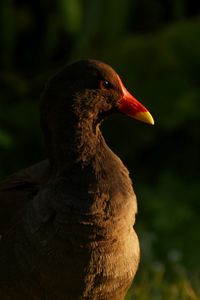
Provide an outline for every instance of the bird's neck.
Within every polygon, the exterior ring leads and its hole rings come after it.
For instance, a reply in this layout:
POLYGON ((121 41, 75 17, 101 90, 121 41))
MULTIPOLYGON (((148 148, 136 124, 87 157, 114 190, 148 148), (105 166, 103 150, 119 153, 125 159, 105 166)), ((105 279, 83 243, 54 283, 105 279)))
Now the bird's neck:
POLYGON ((96 154, 102 146, 102 142, 103 138, 100 130, 98 125, 94 125, 93 120, 85 119, 87 120, 80 120, 74 126, 73 122, 68 128, 63 130, 63 127, 58 130, 52 145, 51 146, 52 153, 51 155, 52 159, 50 159, 52 164, 53 173, 61 173, 65 172, 70 171, 75 167, 79 166, 80 168, 84 168, 90 165, 96 154))

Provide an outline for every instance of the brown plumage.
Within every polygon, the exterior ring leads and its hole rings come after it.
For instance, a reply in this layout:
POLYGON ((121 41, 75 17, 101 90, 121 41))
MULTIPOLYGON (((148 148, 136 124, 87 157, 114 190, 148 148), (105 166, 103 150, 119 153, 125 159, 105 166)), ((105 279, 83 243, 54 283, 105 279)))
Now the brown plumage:
POLYGON ((123 103, 128 97, 135 101, 137 108, 130 108, 129 114, 136 118, 151 122, 149 114, 125 89, 115 71, 107 65, 93 60, 83 60, 67 66, 53 77, 48 83, 44 93, 41 108, 41 118, 47 149, 48 159, 24 170, 16 174, 0 184, 0 300, 76 300, 80 299, 103 300, 123 300, 137 270, 139 259, 139 246, 137 237, 133 227, 137 210, 136 199, 128 172, 122 162, 107 146, 100 131, 99 124, 103 118, 113 112, 118 112, 127 110, 123 103))

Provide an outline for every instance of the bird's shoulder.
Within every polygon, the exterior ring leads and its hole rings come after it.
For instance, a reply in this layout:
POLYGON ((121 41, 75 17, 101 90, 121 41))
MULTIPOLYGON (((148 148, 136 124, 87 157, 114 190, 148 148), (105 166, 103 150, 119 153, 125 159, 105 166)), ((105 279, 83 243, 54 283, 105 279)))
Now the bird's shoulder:
POLYGON ((37 194, 41 186, 44 184, 48 177, 49 167, 49 163, 47 159, 43 161, 38 163, 20 171, 12 175, 7 179, 0 183, 0 234, 8 230, 10 226, 14 226, 14 225, 18 218, 19 220, 24 208, 27 203, 33 196, 37 194))

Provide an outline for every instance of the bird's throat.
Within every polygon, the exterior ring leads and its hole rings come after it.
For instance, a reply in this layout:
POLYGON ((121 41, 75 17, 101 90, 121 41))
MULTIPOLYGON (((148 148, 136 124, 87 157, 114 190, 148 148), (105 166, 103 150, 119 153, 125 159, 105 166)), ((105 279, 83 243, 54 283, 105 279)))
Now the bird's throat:
POLYGON ((76 125, 72 125, 65 130, 57 130, 58 134, 54 137, 54 141, 51 146, 50 160, 52 167, 55 173, 55 168, 59 173, 69 171, 73 168, 78 165, 82 168, 89 165, 91 162, 93 160, 101 141, 102 135, 98 125, 94 125, 93 121, 87 120, 80 120, 76 125))

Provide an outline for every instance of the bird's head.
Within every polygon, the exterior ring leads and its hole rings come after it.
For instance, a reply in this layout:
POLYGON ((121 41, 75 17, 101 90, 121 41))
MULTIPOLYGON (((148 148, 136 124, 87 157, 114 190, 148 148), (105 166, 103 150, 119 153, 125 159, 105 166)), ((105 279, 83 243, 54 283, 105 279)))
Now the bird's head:
POLYGON ((47 117, 48 111, 49 113, 50 121, 54 117, 58 119, 66 118, 71 114, 79 119, 91 119, 97 123, 101 121, 106 115, 113 113, 121 113, 136 119, 150 124, 154 124, 153 118, 146 108, 130 94, 123 84, 118 74, 108 65, 99 61, 93 60, 81 60, 68 65, 60 71, 51 79, 47 85, 44 95, 43 106, 47 117))
POLYGON ((95 154, 97 145, 100 139, 101 134, 98 125, 106 116, 112 113, 121 113, 150 124, 154 123, 153 119, 148 110, 131 95, 124 86, 118 74, 109 66, 101 62, 94 60, 82 60, 66 66, 51 78, 47 84, 42 98, 41 109, 41 119, 48 155, 52 166, 61 168, 64 161, 72 162, 80 160, 85 163, 95 154))

